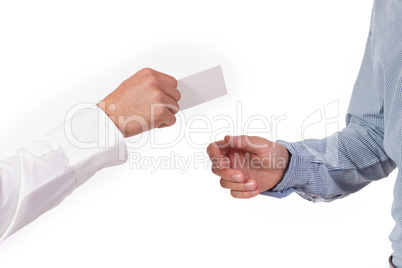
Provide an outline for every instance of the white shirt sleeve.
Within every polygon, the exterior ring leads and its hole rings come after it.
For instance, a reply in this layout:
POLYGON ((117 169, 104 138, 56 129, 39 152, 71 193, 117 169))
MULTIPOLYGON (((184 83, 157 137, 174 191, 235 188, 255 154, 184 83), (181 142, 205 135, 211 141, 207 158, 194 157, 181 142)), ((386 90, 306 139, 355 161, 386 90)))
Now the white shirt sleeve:
POLYGON ((76 188, 85 182, 99 170, 106 167, 124 163, 127 158, 127 151, 124 138, 114 124, 105 113, 94 104, 78 105, 69 112, 64 123, 52 130, 44 136, 17 150, 17 154, 0 162, 0 242, 57 205, 76 188))

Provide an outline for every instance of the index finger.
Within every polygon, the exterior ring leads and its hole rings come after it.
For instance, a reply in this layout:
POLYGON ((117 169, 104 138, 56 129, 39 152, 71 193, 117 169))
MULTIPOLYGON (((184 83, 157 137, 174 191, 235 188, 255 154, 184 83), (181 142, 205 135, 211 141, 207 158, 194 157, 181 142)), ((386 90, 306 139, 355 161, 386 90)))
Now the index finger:
POLYGON ((222 161, 223 156, 227 154, 228 153, 230 149, 229 144, 224 141, 225 140, 222 140, 211 143, 207 148, 207 154, 208 154, 213 165, 215 164, 218 168, 223 168, 222 161))
POLYGON ((175 88, 177 88, 178 84, 177 80, 172 76, 168 75, 164 73, 159 72, 154 70, 155 72, 155 76, 162 80, 163 81, 167 82, 169 84, 175 88))
POLYGON ((180 92, 177 88, 172 86, 172 85, 167 83, 162 86, 162 91, 169 96, 174 100, 177 102, 179 101, 181 97, 181 93, 180 92))
POLYGON ((160 80, 162 87, 163 88, 161 88, 164 93, 168 95, 177 102, 179 101, 181 97, 181 93, 180 92, 177 88, 178 84, 177 80, 173 77, 164 73, 159 72, 154 70, 154 75, 160 80))

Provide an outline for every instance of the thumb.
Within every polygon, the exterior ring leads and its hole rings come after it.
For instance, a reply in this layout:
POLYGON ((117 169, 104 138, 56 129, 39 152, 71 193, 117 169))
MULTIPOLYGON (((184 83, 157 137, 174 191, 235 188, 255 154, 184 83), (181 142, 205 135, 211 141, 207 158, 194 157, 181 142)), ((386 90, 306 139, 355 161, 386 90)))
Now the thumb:
POLYGON ((257 155, 261 153, 266 151, 268 147, 270 142, 267 140, 263 138, 255 136, 250 136, 243 135, 239 136, 225 136, 224 141, 229 144, 231 148, 243 150, 257 155))

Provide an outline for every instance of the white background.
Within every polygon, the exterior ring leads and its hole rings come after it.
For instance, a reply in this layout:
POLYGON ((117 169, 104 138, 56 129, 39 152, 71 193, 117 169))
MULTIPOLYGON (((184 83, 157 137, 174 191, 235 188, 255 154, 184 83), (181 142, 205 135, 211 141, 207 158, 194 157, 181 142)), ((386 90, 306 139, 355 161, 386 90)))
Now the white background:
MULTIPOLYGON (((150 67, 179 78, 222 64, 229 95, 184 112, 186 117, 204 114, 211 122, 214 131, 224 125, 213 121, 215 115, 227 115, 236 120, 237 101, 241 100, 243 118, 259 114, 268 117, 286 115, 287 119, 280 122, 275 133, 267 133, 264 138, 294 141, 301 140, 301 123, 312 113, 334 101, 339 101, 339 127, 343 127, 347 106, 364 51, 372 3, 364 0, 352 1, 295 0, 281 1, 178 1, 37 1, 0 1, 0 8, 0 135, 0 159, 13 155, 16 149, 60 123, 69 109, 77 103, 101 100, 125 79, 143 67, 150 67)), ((388 236, 393 226, 390 210, 395 172, 388 178, 370 185, 361 192, 336 202, 314 204, 306 201, 295 194, 282 200, 261 196, 248 200, 233 199, 227 190, 220 188, 218 178, 206 167, 193 165, 183 175, 177 167, 156 170, 132 168, 127 164, 103 170, 75 192, 60 205, 0 244, 0 267, 292 267, 387 267, 387 258, 392 253, 388 236)), ((193 136, 200 146, 196 149, 184 138, 175 146, 163 149, 153 148, 149 142, 139 149, 130 149, 144 157, 170 156, 171 151, 186 158, 205 153, 205 147, 213 138, 210 133, 193 136)), ((173 128, 154 131, 157 142, 173 135, 181 128, 188 130, 188 124, 179 121, 173 128)), ((309 137, 323 138, 326 134, 324 122, 309 130, 309 137)), ((239 134, 242 122, 237 122, 232 134, 239 134)))

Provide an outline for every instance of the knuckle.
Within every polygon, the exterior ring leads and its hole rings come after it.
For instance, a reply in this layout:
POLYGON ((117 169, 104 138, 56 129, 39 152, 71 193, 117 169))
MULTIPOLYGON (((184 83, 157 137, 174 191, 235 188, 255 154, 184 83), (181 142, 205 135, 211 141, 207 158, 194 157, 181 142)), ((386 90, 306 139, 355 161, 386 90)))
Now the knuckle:
POLYGON ((162 102, 163 94, 164 96, 163 92, 162 92, 159 90, 155 89, 155 91, 154 89, 151 95, 151 98, 155 101, 159 103, 161 103, 162 102))
POLYGON ((150 68, 146 67, 146 68, 141 69, 139 72, 144 75, 150 75, 154 74, 154 70, 150 68))
POLYGON ((160 108, 156 109, 155 114, 156 118, 161 118, 165 116, 166 112, 166 108, 164 107, 158 107, 160 108))
POLYGON ((150 75, 146 80, 147 85, 150 87, 159 87, 160 82, 159 78, 153 75, 150 75))
POLYGON ((167 74, 162 74, 164 77, 167 83, 172 86, 176 87, 178 86, 178 82, 177 79, 172 76, 171 76, 167 74))
POLYGON ((164 106, 159 110, 161 110, 161 114, 165 116, 169 115, 170 114, 170 110, 165 106, 164 106))

